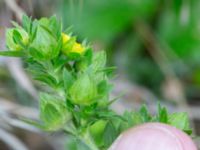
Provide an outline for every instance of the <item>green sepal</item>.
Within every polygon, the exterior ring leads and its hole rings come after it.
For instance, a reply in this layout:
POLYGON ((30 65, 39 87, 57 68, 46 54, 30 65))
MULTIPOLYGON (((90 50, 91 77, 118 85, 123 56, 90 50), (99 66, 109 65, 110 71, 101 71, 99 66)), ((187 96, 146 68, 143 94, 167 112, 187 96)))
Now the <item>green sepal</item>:
POLYGON ((95 53, 92 61, 93 71, 95 72, 104 68, 106 63, 106 53, 103 51, 99 51, 101 52, 97 52, 96 55, 95 53))
POLYGON ((146 122, 150 122, 152 118, 150 114, 146 105, 142 105, 142 107, 141 107, 139 112, 140 112, 142 119, 144 123, 146 122))
POLYGON ((91 77, 86 73, 80 75, 76 81, 73 84, 69 90, 69 93, 71 101, 75 104, 82 105, 89 105, 95 102, 95 98, 97 97, 97 85, 96 87, 95 83, 91 77))
POLYGON ((105 120, 99 120, 97 121, 89 127, 90 132, 93 139, 99 148, 100 147, 104 145, 103 137, 105 128, 106 128, 107 121, 105 120))
POLYGON ((24 14, 22 18, 22 26, 26 31, 26 32, 30 34, 31 30, 32 22, 31 18, 28 17, 28 16, 24 14))
POLYGON ((159 102, 158 105, 157 115, 151 115, 148 110, 146 105, 143 105, 140 109, 139 111, 128 112, 126 111, 123 116, 127 121, 123 122, 122 123, 122 131, 129 128, 134 126, 137 125, 150 122, 156 122, 168 124, 177 128, 185 132, 185 133, 190 134, 192 133, 192 130, 189 125, 189 119, 187 113, 184 112, 176 113, 169 114, 166 109, 166 108, 161 106, 159 102))
POLYGON ((157 120, 162 123, 168 123, 168 113, 166 108, 161 106, 159 102, 158 107, 158 109, 157 120))
POLYGON ((72 85, 75 80, 74 76, 73 76, 72 72, 71 72, 64 68, 63 71, 63 78, 65 91, 68 92, 68 91, 72 85))
POLYGON ((140 112, 130 111, 132 112, 128 111, 125 111, 123 115, 123 116, 126 121, 122 121, 120 126, 120 130, 123 131, 128 129, 137 125, 139 125, 143 123, 144 123, 144 121, 142 115, 141 116, 140 112))
POLYGON ((23 51, 10 51, 4 50, 6 51, 0 51, 0 55, 2 56, 15 57, 20 57, 24 56, 24 55, 23 51))
POLYGON ((55 17, 57 16, 53 16, 49 18, 42 18, 38 21, 41 26, 53 36, 57 39, 59 39, 61 36, 62 31, 62 27, 61 22, 55 17))
POLYGON ((33 126, 42 130, 46 130, 45 129, 44 123, 43 125, 42 122, 37 121, 26 118, 21 118, 19 119, 26 123, 33 126))
POLYGON ((93 53, 91 48, 88 49, 87 48, 84 54, 80 60, 76 61, 75 66, 76 70, 80 71, 84 71, 89 67, 87 66, 91 65, 92 61, 93 53))
POLYGON ((109 121, 109 123, 108 121, 104 130, 103 139, 104 141, 103 142, 105 147, 108 147, 106 148, 110 147, 110 146, 118 136, 119 134, 116 128, 115 127, 113 122, 111 121, 109 121))
POLYGON ((17 28, 11 28, 6 30, 6 45, 9 49, 10 50, 17 51, 24 50, 25 46, 27 46, 29 43, 29 37, 28 33, 22 28, 21 27, 17 28))

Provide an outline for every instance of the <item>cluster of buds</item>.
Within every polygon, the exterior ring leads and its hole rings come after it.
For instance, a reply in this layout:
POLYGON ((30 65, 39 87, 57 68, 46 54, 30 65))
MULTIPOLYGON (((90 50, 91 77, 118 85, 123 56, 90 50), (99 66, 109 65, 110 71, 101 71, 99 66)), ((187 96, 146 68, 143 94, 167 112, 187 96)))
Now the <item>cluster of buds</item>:
POLYGON ((36 59, 41 60, 49 60, 57 57, 60 53, 61 52, 65 55, 74 59, 75 59, 80 56, 84 53, 86 49, 82 44, 77 42, 75 37, 72 37, 65 33, 61 31, 61 24, 59 24, 55 17, 53 17, 49 19, 43 18, 39 20, 35 20, 32 22, 28 17, 24 22, 23 27, 19 26, 18 24, 14 23, 15 27, 13 28, 8 29, 6 33, 6 44, 9 49, 13 51, 22 51, 36 59))
POLYGON ((23 16, 22 27, 16 23, 13 23, 15 27, 6 30, 6 44, 10 54, 16 52, 20 53, 28 65, 28 69, 32 74, 34 79, 38 80, 47 85, 51 89, 46 91, 42 91, 40 95, 40 116, 41 120, 38 124, 42 129, 50 131, 56 131, 62 129, 64 129, 67 124, 80 124, 76 127, 79 128, 83 125, 91 124, 86 128, 94 127, 94 122, 93 118, 98 116, 96 110, 97 106, 100 111, 105 109, 108 104, 108 95, 110 88, 110 86, 107 80, 107 75, 105 66, 106 62, 106 57, 104 52, 94 53, 90 47, 85 44, 82 44, 77 41, 76 37, 69 33, 63 32, 61 23, 55 17, 38 19, 33 20, 27 16, 23 16), (73 123, 74 120, 77 123, 73 123))
POLYGON ((33 20, 25 15, 22 20, 22 26, 20 26, 16 23, 13 23, 15 27, 6 30, 6 45, 9 50, 7 51, 0 52, 0 55, 22 57, 27 64, 27 68, 35 80, 37 80, 46 85, 46 88, 40 93, 40 121, 27 121, 47 131, 54 131, 63 130, 75 138, 74 142, 77 148, 76 150, 82 149, 93 150, 107 150, 119 134, 131 127, 148 122, 159 122, 168 124, 176 127, 184 131, 189 134, 191 134, 191 130, 189 126, 187 114, 181 113, 168 114, 166 109, 159 106, 157 116, 152 116, 144 105, 139 112, 126 112, 121 116, 120 116, 108 107, 117 99, 109 100, 109 94, 112 87, 108 80, 113 70, 113 67, 106 67, 106 56, 104 51, 94 52, 91 47, 90 47, 85 44, 78 43, 76 38, 70 34, 63 32, 61 23, 55 17, 38 19, 33 20))

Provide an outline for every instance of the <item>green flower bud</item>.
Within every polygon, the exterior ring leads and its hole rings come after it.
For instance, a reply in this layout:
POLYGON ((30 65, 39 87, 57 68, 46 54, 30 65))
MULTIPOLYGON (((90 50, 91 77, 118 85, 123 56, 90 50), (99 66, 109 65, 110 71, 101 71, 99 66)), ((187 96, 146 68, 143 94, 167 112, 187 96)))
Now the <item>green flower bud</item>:
POLYGON ((18 51, 23 49, 23 46, 27 46, 29 42, 29 38, 28 34, 24 29, 20 28, 10 28, 12 29, 8 29, 6 32, 6 44, 9 49, 14 51, 18 51))
POLYGON ((46 94, 42 94, 41 96, 40 107, 40 117, 44 124, 44 128, 49 131, 55 131, 63 127, 71 118, 71 114, 67 109, 65 103, 65 102, 59 100, 53 99, 54 98, 46 94))
POLYGON ((51 34, 45 29, 41 26, 38 26, 36 35, 33 41, 30 46, 30 52, 33 57, 37 59, 42 60, 40 59, 46 60, 54 58, 59 54, 59 45, 55 37, 51 34))
POLYGON ((89 105, 93 103, 94 102, 96 97, 97 97, 97 88, 94 81, 90 78, 88 74, 84 74, 78 78, 77 81, 75 81, 71 88, 70 87, 69 93, 71 100, 74 104, 85 105, 89 105))

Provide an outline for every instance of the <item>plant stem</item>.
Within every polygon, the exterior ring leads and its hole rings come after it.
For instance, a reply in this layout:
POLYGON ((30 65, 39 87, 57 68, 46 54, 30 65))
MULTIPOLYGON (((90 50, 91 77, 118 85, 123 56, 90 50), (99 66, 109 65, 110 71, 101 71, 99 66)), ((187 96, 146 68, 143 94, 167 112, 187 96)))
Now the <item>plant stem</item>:
POLYGON ((90 135, 88 131, 87 131, 81 136, 79 136, 79 139, 84 143, 91 149, 89 150, 100 150, 96 145, 90 135))

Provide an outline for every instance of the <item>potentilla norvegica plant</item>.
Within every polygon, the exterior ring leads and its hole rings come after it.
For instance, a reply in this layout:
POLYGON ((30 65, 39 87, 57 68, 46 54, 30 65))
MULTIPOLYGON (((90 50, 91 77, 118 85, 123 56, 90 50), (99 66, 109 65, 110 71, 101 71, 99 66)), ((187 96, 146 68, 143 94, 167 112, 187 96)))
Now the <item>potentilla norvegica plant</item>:
POLYGON ((106 55, 104 51, 94 52, 91 46, 84 43, 79 43, 75 36, 67 32, 63 31, 61 22, 57 20, 55 16, 50 18, 32 19, 24 15, 22 21, 22 27, 15 22, 13 22, 14 27, 6 30, 6 42, 8 50, 0 52, 0 55, 5 56, 21 57, 27 65, 27 69, 34 79, 40 81, 41 84, 45 85, 45 89, 40 91, 39 103, 40 111, 40 121, 33 121, 25 119, 25 121, 34 125, 46 131, 51 132, 62 131, 67 134, 70 139, 68 143, 68 149, 73 150, 107 150, 119 134, 131 127, 148 122, 159 122, 168 124, 182 130, 188 134, 191 134, 191 130, 189 126, 189 121, 186 113, 178 113, 168 114, 166 108, 162 107, 158 104, 158 113, 154 116, 151 115, 145 105, 138 111, 125 112, 122 116, 110 109, 110 105, 116 100, 110 100, 109 94, 112 88, 112 84, 108 81, 112 74, 114 67, 106 67, 106 55))

